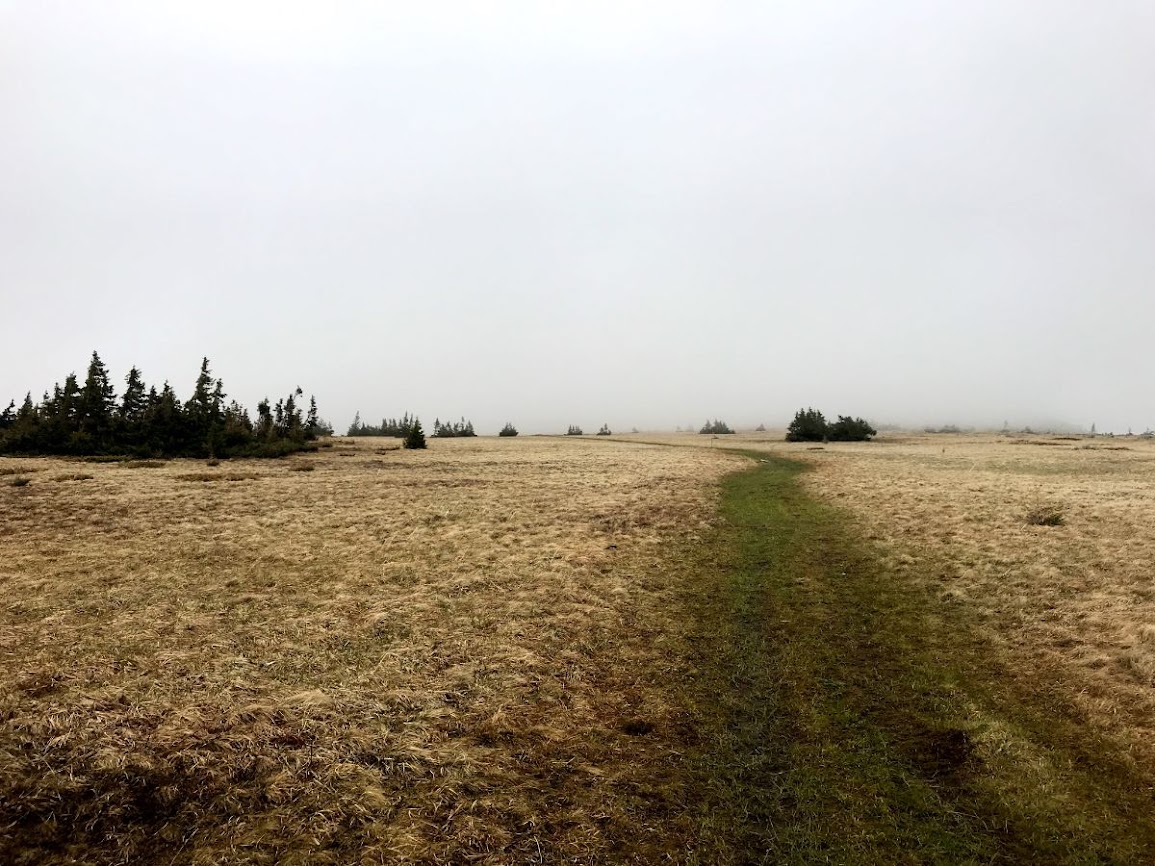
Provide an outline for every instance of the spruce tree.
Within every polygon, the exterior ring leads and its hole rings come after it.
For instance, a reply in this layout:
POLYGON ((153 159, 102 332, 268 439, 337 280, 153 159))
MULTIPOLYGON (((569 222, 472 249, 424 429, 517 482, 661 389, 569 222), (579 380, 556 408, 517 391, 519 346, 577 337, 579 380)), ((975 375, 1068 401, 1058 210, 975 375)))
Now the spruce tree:
POLYGON ((115 393, 111 384, 107 370, 96 351, 93 351, 84 386, 80 395, 80 429, 86 437, 90 437, 92 446, 101 451, 105 449, 110 442, 115 400, 115 393))
POLYGON ((410 420, 406 414, 407 427, 404 438, 404 448, 409 449, 423 449, 427 448, 426 439, 420 423, 419 419, 415 417, 410 420))
POLYGON ((257 404, 258 418, 255 434, 260 440, 266 440, 273 436, 275 427, 275 423, 268 399, 264 398, 257 404))
POLYGON ((81 391, 75 373, 71 373, 66 377, 63 389, 59 389, 59 415, 70 427, 77 422, 80 410, 81 400, 81 391))
POLYGON ((119 414, 120 420, 127 424, 134 424, 139 423, 148 405, 148 398, 140 371, 133 365, 126 378, 126 388, 122 398, 119 414))
POLYGON ((208 444, 213 423, 213 399, 214 381, 210 371, 208 358, 204 356, 192 394, 184 406, 183 422, 187 430, 187 444, 191 446, 195 443, 198 451, 212 451, 211 447, 201 448, 201 443, 208 444))
POLYGON ((185 407, 195 421, 206 420, 209 416, 212 403, 213 378, 210 371, 208 358, 204 357, 192 394, 185 407))
POLYGON ((787 429, 786 440, 791 442, 808 441, 823 441, 827 438, 828 430, 827 423, 822 413, 811 408, 797 410, 794 418, 787 429))
POLYGON ((318 434, 319 422, 315 396, 310 394, 310 401, 309 408, 305 423, 305 435, 306 439, 311 440, 316 438, 318 434))

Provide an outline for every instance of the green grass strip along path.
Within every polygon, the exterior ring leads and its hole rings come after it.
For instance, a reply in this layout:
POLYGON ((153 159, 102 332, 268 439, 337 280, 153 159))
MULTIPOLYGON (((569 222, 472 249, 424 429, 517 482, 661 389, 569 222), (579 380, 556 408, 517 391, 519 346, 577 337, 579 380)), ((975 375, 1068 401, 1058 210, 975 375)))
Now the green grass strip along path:
POLYGON ((695 750, 701 828, 691 863, 1155 863, 1155 814, 1150 779, 1125 758, 1125 753, 1085 724, 1044 677, 1011 677, 1007 659, 981 637, 965 607, 948 606, 920 587, 887 571, 855 533, 848 516, 806 494, 798 483, 804 464, 749 451, 754 467, 725 479, 721 525, 687 597, 696 693, 706 737, 695 750))

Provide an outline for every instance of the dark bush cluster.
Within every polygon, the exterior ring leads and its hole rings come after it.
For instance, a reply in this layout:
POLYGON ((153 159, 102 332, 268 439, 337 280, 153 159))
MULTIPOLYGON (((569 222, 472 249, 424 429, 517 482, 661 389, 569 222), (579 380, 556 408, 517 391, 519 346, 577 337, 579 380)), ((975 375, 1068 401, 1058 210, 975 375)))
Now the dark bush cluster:
POLYGON ((512 423, 507 422, 499 432, 499 436, 504 437, 516 437, 519 433, 512 423))
POLYGON ((712 421, 707 421, 700 430, 700 434, 733 434, 734 430, 729 427, 725 422, 716 419, 712 421))
POLYGON ((837 421, 830 425, 828 429, 828 440, 833 441, 867 441, 876 435, 877 431, 873 426, 863 419, 839 415, 837 421))
POLYGON ((266 398, 258 404, 256 421, 235 400, 227 403, 222 381, 212 377, 207 357, 203 361, 190 398, 182 403, 166 381, 158 393, 156 386, 147 386, 136 366, 129 370, 123 395, 118 399, 105 365, 94 351, 83 384, 71 373, 36 405, 29 392, 18 409, 13 402, 0 416, 0 453, 92 455, 124 454, 137 456, 194 457, 278 456, 311 448, 315 437, 332 429, 319 418, 312 396, 306 413, 300 404, 303 393, 299 387, 272 406, 266 398))
POLYGON ((476 436, 472 423, 465 420, 463 416, 460 421, 443 424, 437 419, 435 419, 432 437, 439 438, 472 437, 476 436))
POLYGON ((567 429, 566 436, 579 436, 583 435, 582 427, 575 425, 570 425, 567 429))
POLYGON ((840 415, 834 423, 827 422, 822 413, 811 408, 799 409, 787 430, 786 440, 793 442, 849 441, 869 441, 878 431, 863 419, 840 415))
POLYGON ((608 436, 613 434, 607 424, 603 424, 601 428, 598 431, 596 435, 601 436, 608 436))

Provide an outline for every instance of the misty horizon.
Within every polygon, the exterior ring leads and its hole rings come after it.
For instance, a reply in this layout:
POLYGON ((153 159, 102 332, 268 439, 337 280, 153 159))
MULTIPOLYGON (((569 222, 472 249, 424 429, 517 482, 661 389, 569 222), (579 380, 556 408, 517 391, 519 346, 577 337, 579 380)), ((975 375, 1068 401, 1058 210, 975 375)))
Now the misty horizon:
MULTIPOLYGON (((983 423, 961 423, 951 420, 935 419, 919 422, 906 422, 868 417, 864 418, 882 431, 972 432, 1026 431, 1040 433, 1097 433, 1108 435, 1150 432, 1150 429, 1117 431, 1101 428, 1094 421, 1089 425, 1081 425, 1061 419, 1036 418, 1032 419, 1017 419, 1013 425, 1008 417, 998 424, 990 421, 983 423)), ((376 425, 383 420, 411 416, 430 429, 435 421, 449 423, 460 420, 472 422, 474 417, 466 414, 422 413, 403 408, 374 414, 356 410, 347 424, 341 419, 334 420, 321 412, 321 420, 333 425, 335 435, 343 435, 358 418, 362 424, 376 425)), ((586 422, 576 423, 587 434, 594 433, 605 423, 614 433, 662 431, 697 432, 706 423, 715 419, 723 421, 727 419, 709 415, 704 421, 640 428, 636 425, 620 424, 614 425, 604 421, 593 424, 586 422)), ((488 416, 479 435, 495 435, 504 424, 513 423, 520 433, 531 435, 558 435, 575 422, 534 429, 522 429, 522 425, 510 420, 522 414, 515 411, 488 416), (489 423, 491 417, 505 419, 489 423)), ((770 414, 771 421, 749 419, 732 425, 736 432, 751 431, 760 426, 775 433, 784 430, 797 409, 812 408, 808 405, 799 407, 781 416, 770 414)), ((25 397, 38 404, 64 383, 67 375, 54 382, 52 387, 44 388, 39 397, 32 391, 27 391, 25 397)), ((145 382, 159 392, 164 387, 172 388, 179 402, 185 402, 186 396, 168 380, 157 383, 150 382, 145 375, 145 382)), ((68 375, 74 376, 81 385, 84 380, 83 370, 72 370, 68 375)), ((307 401, 316 395, 302 388, 303 400, 307 401)), ((845 412, 824 412, 830 421, 845 412)), ((267 392, 261 399, 274 401, 278 396, 267 392)), ((18 409, 21 399, 11 398, 12 405, 18 409)), ((251 405, 240 403, 245 410, 252 410, 255 402, 251 405)), ((116 391, 117 400, 123 395, 123 387, 116 391)), ((282 389, 287 393, 294 391, 298 386, 282 389)), ((213 368, 209 368, 216 378, 221 378, 213 368)))
POLYGON ((0 289, 7 327, 0 345, 0 403, 39 396, 99 352, 121 392, 130 365, 187 399, 202 355, 242 406, 301 387, 340 433, 358 411, 368 423, 412 411, 426 424, 465 417, 490 435, 510 420, 522 433, 686 428, 716 417, 737 428, 784 427, 802 406, 888 425, 1141 432, 1155 425, 1147 331, 1155 313, 1149 278, 1155 271, 1155 126, 1146 107, 1155 16, 1145 4, 992 3, 930 9, 924 3, 744 6, 633 3, 461 8, 453 17, 402 7, 112 2, 98 6, 12 5, 0 11, 0 289))

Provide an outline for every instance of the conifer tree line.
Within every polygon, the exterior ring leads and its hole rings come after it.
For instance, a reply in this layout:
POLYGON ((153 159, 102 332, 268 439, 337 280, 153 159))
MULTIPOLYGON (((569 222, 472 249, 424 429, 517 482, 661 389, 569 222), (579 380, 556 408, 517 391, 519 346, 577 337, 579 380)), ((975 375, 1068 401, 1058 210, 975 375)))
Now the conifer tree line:
MULTIPOLYGON (((346 434, 347 436, 407 438, 415 425, 419 424, 418 419, 407 412, 399 419, 384 418, 379 426, 364 424, 358 411, 346 434)), ((434 423, 432 435, 437 438, 466 437, 473 437, 477 435, 471 422, 462 417, 458 422, 441 423, 437 418, 434 423)))
POLYGON ((359 410, 345 435, 349 436, 406 438, 417 422, 416 417, 412 416, 407 412, 399 419, 384 418, 379 426, 362 423, 359 410))
POLYGON ((700 434, 733 434, 734 430, 723 421, 715 419, 716 420, 707 420, 704 425, 700 428, 700 434))
POLYGON ((29 391, 19 409, 13 400, 0 416, 0 454, 119 455, 162 457, 271 457, 309 449, 316 436, 333 432, 330 426, 318 417, 315 399, 310 397, 307 411, 302 405, 303 392, 298 388, 272 406, 267 398, 258 403, 255 422, 236 400, 228 401, 221 379, 212 377, 208 358, 204 358, 190 398, 182 403, 167 381, 160 389, 146 384, 140 370, 134 365, 126 376, 123 394, 118 397, 106 367, 94 350, 83 385, 73 372, 35 404, 29 391))
POLYGON ((475 437, 476 435, 472 423, 462 417, 460 421, 443 424, 437 419, 435 419, 432 435, 436 438, 475 437))

